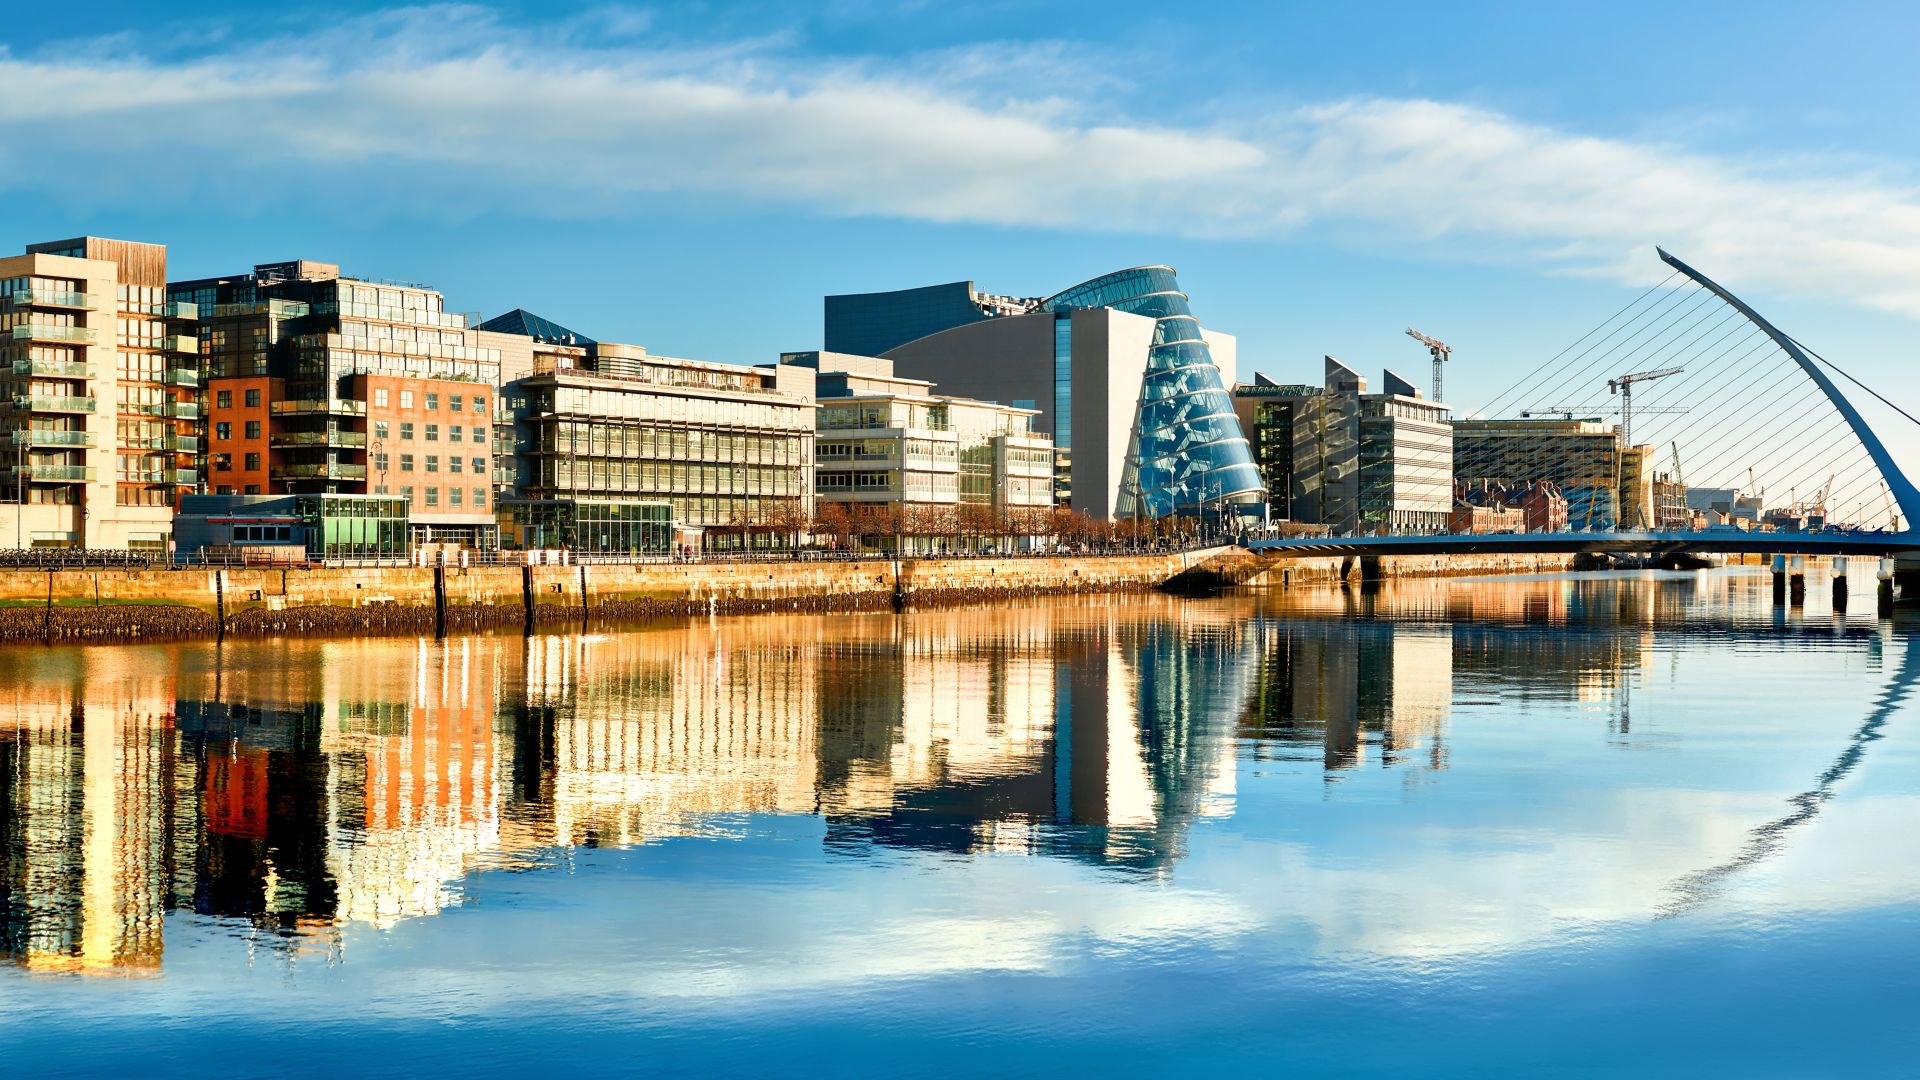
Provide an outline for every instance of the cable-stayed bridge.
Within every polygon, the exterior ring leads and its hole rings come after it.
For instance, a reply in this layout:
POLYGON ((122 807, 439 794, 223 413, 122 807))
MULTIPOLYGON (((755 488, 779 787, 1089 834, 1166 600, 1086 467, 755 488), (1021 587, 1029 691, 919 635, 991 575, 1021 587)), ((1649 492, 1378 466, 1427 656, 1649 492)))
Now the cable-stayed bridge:
MULTIPOLYGON (((1920 425, 1916 417, 1783 332, 1727 289, 1662 249, 1669 276, 1473 413, 1474 420, 1564 415, 1566 419, 1614 419, 1627 446, 1657 448, 1640 455, 1672 453, 1672 483, 1689 485, 1770 504, 1786 528, 1775 530, 1720 524, 1704 529, 1611 512, 1574 514, 1564 530, 1475 534, 1359 535, 1257 539, 1248 546, 1276 557, 1531 553, 1904 555, 1901 568, 1920 567, 1920 494, 1848 395, 1874 398, 1904 420, 1920 425), (1565 406, 1552 403, 1597 396, 1600 406, 1565 406)), ((1553 477, 1552 449, 1543 439, 1538 462, 1507 462, 1508 481, 1521 484, 1553 477)))

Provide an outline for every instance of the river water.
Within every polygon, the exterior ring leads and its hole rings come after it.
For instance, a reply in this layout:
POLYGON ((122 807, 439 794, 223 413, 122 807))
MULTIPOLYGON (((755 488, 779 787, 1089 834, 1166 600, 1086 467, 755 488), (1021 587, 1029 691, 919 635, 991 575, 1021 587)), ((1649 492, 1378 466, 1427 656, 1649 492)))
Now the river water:
POLYGON ((1852 615, 1772 609, 1764 575, 1733 571, 1395 583, 1374 594, 1326 589, 1184 601, 1160 596, 1087 597, 906 614, 718 618, 586 634, 0 649, 0 1074, 484 1076, 564 1073, 1123 1074, 1275 1067, 1317 1075, 1915 1074, 1920 1028, 1920 771, 1915 620, 1878 621, 1862 580, 1852 615))

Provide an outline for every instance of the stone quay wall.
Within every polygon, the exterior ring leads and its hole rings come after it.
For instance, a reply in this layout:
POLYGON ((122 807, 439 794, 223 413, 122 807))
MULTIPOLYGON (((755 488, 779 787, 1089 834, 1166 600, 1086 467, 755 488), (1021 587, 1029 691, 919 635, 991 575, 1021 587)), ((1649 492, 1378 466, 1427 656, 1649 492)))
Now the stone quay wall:
POLYGON ((37 641, 322 634, 435 632, 501 626, 564 626, 672 615, 774 611, 854 611, 1010 597, 1150 589, 1231 548, 1145 555, 829 561, 771 560, 684 563, 458 567, 354 567, 140 570, 20 570, 0 572, 0 639, 37 641))

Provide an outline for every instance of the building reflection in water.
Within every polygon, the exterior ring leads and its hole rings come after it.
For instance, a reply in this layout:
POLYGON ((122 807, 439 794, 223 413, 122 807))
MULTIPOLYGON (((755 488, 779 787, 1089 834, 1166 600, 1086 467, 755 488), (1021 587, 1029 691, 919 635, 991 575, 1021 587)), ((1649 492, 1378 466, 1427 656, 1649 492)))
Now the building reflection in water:
POLYGON ((1151 880, 1169 873, 1197 820, 1232 812, 1238 759, 1312 761, 1331 778, 1365 765, 1443 770, 1451 709, 1483 699, 1543 697, 1619 705, 1660 621, 1690 618, 1697 600, 1664 588, 1591 589, 1575 581, 1401 587, 1379 595, 1326 589, 1197 603, 1154 597, 1115 597, 909 614, 725 618, 601 635, 311 641, 0 650, 0 954, 33 972, 157 973, 170 912, 201 916, 293 961, 336 958, 349 925, 386 927, 454 905, 472 871, 545 865, 566 849, 745 834, 761 815, 815 816, 833 854, 860 858, 884 852, 1001 853, 1070 859, 1151 880))
POLYGON ((389 639, 8 650, 0 658, 0 867, 0 955, 31 971, 137 974, 159 971, 168 913, 201 915, 293 961, 333 959, 350 924, 384 927, 456 904, 465 876, 477 869, 539 865, 568 848, 740 833, 754 814, 817 815, 830 850, 848 856, 884 849, 1006 852, 1069 858, 1148 875, 1166 872, 1196 817, 1231 811, 1237 718, 1252 694, 1261 640, 1241 603, 1191 608, 1158 597, 910 614, 715 620, 618 635, 459 638, 443 643, 389 639))

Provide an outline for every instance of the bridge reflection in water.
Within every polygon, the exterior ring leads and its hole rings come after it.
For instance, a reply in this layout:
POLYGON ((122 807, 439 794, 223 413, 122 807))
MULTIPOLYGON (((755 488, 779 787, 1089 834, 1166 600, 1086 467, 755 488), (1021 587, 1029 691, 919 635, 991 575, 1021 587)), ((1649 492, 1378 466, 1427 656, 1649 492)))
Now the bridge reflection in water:
POLYGON ((1447 768, 1447 727, 1454 710, 1488 697, 1592 702, 1618 737, 1631 738, 1628 692, 1657 625, 1729 610, 1733 633, 1777 633, 1759 582, 1724 576, 1707 593, 1697 579, 1605 584, 1550 579, 1473 585, 1413 584, 1371 597, 1335 590, 1185 603, 1151 595, 910 614, 722 619, 609 635, 270 642, 0 651, 9 700, 0 703, 0 956, 29 970, 151 975, 161 968, 171 918, 190 912, 298 963, 336 958, 352 925, 387 927, 458 904, 468 874, 549 866, 573 848, 746 835, 760 814, 817 817, 829 855, 851 858, 895 850, 1073 859, 1149 883, 1171 874, 1197 821, 1234 812, 1238 770, 1286 762, 1331 780, 1359 767, 1405 768, 1410 778, 1447 768))

